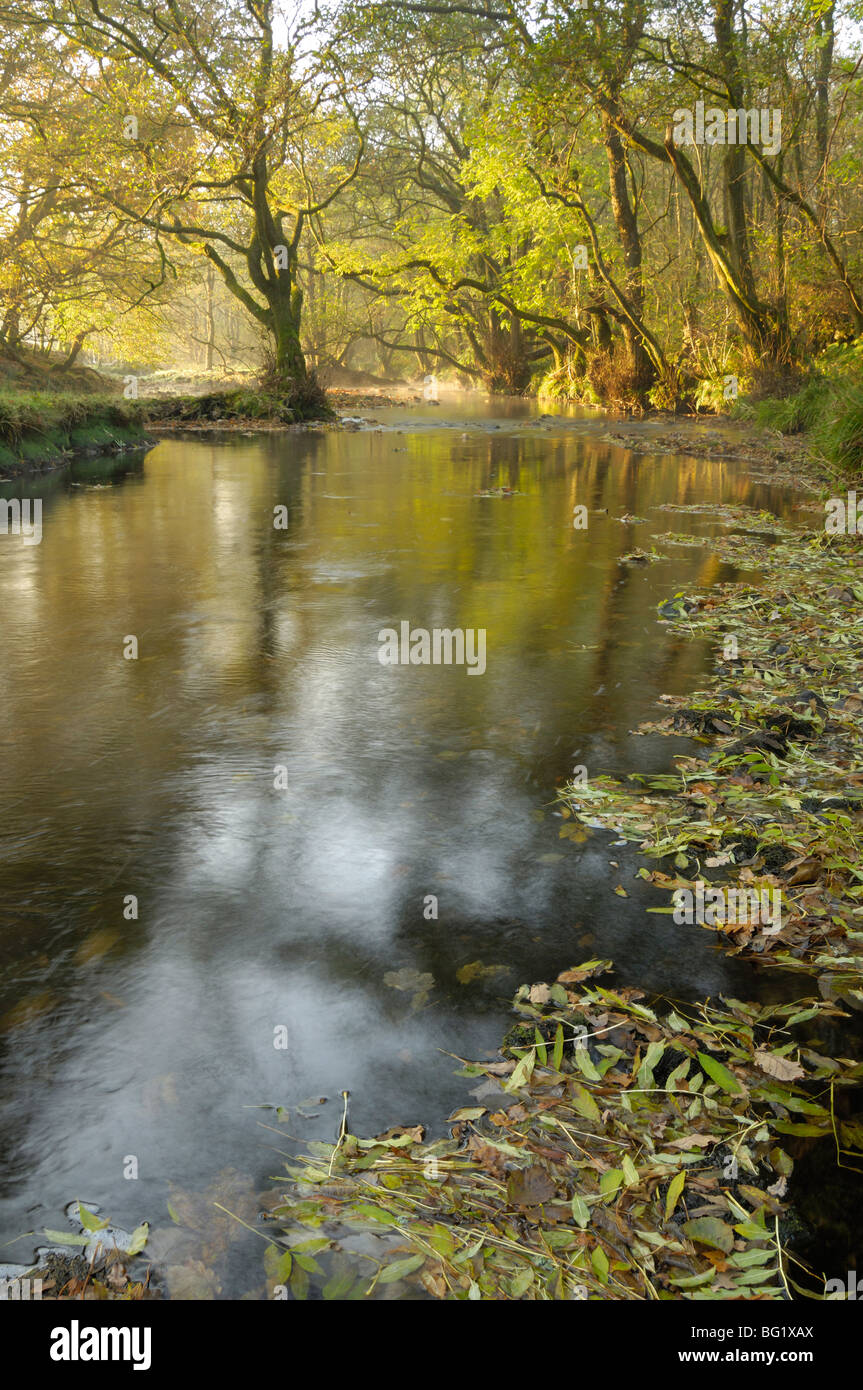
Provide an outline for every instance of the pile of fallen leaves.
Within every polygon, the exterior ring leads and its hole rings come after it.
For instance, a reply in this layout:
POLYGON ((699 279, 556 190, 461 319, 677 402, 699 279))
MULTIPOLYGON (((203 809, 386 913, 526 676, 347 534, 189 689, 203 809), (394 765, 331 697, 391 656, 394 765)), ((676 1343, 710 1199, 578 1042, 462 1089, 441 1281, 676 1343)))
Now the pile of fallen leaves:
POLYGON ((44 1239, 51 1243, 42 1247, 38 1261, 31 1265, 0 1264, 0 1279, 11 1285, 34 1290, 13 1296, 58 1301, 100 1301, 105 1300, 136 1301, 157 1296, 149 1285, 149 1270, 141 1256, 148 1239, 149 1228, 146 1222, 129 1233, 99 1216, 93 1205, 75 1200, 65 1208, 70 1230, 44 1230, 44 1239))
POLYGON ((863 556, 858 537, 795 533, 774 518, 759 517, 761 535, 735 534, 706 540, 739 567, 761 571, 757 584, 725 584, 670 599, 660 605, 660 618, 679 632, 711 636, 718 642, 717 669, 707 689, 687 697, 662 697, 668 712, 663 720, 642 724, 638 732, 682 735, 704 746, 698 754, 676 757, 674 773, 631 778, 629 785, 601 776, 563 789, 563 814, 572 821, 615 831, 661 865, 638 875, 665 891, 708 887, 779 891, 783 926, 777 934, 755 917, 709 926, 731 952, 817 975, 823 995, 863 1008, 863 724, 863 556))
POLYGON ((473 1093, 477 1102, 452 1114, 450 1136, 426 1145, 421 1128, 397 1129, 370 1140, 343 1133, 338 1144, 311 1143, 303 1157, 286 1165, 290 1179, 270 1217, 281 1229, 266 1252, 269 1297, 348 1299, 372 1296, 515 1300, 638 1299, 778 1299, 790 1296, 799 1271, 784 1242, 785 1197, 793 1163, 785 1144, 830 1135, 838 1150, 863 1147, 859 1126, 837 1119, 839 1093, 863 1079, 863 1065, 813 1051, 811 1030, 842 1011, 824 999, 765 1007, 727 999, 723 1008, 681 1006, 660 1016, 637 991, 599 985, 612 963, 595 959, 561 974, 554 985, 522 986, 514 1002, 523 1019, 506 1037, 501 1060, 466 1065, 462 1074, 482 1081, 473 1093))

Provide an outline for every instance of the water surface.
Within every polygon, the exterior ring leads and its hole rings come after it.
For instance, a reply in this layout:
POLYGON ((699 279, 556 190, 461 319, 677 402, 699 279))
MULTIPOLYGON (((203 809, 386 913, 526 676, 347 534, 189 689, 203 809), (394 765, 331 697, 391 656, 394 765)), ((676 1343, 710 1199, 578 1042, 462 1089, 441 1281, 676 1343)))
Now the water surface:
MULTIPOLYGON (((639 860, 604 834, 561 840, 554 789, 578 763, 592 774, 663 770, 685 741, 632 736, 661 693, 688 691, 712 665, 708 647, 674 637, 656 621, 656 604, 683 587, 734 578, 736 571, 702 549, 669 549, 662 564, 623 566, 619 557, 662 531, 711 530, 710 518, 659 511, 661 503, 734 502, 787 511, 784 495, 747 482, 743 466, 711 459, 632 454, 601 440, 608 424, 569 412, 542 423, 533 404, 452 398, 440 406, 376 411, 369 430, 166 439, 142 457, 90 462, 17 489, 45 499, 41 545, 0 535, 0 829, 0 1146, 0 1241, 49 1225, 72 1197, 96 1202, 120 1224, 165 1223, 169 1193, 203 1191, 229 1166, 240 1188, 261 1189, 287 1147, 262 1103, 304 1108, 282 1129, 306 1137, 335 1136, 342 1088, 351 1091, 351 1126, 364 1134, 415 1121, 437 1129, 466 1092, 450 1055, 480 1056, 497 1047, 514 989, 595 954, 614 958, 619 982, 680 997, 767 995, 763 975, 718 953, 709 934, 643 911, 658 899, 633 877, 639 860), (486 629, 487 672, 474 677, 463 667, 382 667, 377 633, 406 619, 413 627, 486 629), (587 532, 572 528, 575 505, 590 510, 587 532), (288 530, 273 527, 275 507, 288 507, 288 530), (137 1158, 138 1180, 123 1178, 129 1155, 137 1158), (138 639, 138 660, 123 657, 129 636, 138 639)), ((237 1246, 210 1251, 223 1297, 260 1285, 260 1242, 241 1231, 237 1246)), ((4 1258, 27 1259, 33 1239, 5 1246, 4 1258)))

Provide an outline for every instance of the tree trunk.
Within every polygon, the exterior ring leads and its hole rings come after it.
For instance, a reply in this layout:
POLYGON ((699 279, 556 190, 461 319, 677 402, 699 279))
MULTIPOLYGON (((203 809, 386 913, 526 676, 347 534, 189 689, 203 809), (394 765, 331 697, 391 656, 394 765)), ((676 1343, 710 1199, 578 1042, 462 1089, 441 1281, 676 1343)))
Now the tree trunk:
POLYGON ((625 269, 624 288, 634 319, 622 316, 621 327, 632 377, 632 386, 641 397, 653 383, 656 373, 639 328, 644 317, 644 289, 641 270, 642 250, 637 218, 629 193, 626 159, 622 141, 612 117, 619 112, 612 110, 612 99, 600 99, 603 133, 609 169, 609 182, 612 210, 618 235, 623 252, 625 269))
POLYGON ((207 288, 206 311, 206 372, 212 372, 214 364, 215 330, 214 301, 214 292, 215 274, 212 266, 208 264, 206 282, 207 288))

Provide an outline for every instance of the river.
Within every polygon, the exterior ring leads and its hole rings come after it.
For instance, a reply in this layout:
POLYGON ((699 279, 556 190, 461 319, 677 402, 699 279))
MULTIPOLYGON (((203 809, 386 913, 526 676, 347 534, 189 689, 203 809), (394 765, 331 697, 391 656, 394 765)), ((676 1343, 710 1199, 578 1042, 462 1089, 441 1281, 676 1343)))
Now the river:
MULTIPOLYGON (((554 788, 579 764, 590 774, 664 770, 688 742, 631 735, 662 693, 687 692, 712 665, 708 646, 673 636, 657 620, 657 603, 685 587, 736 578, 736 571, 703 548, 666 547, 661 564, 621 565, 619 557, 663 531, 713 531, 710 516, 659 511, 661 505, 720 501, 790 512, 788 494, 747 480, 745 465, 689 456, 636 455, 603 440, 609 424, 577 410, 453 395, 438 406, 376 409, 361 429, 166 438, 146 453, 86 462, 2 493, 43 498, 42 542, 0 534, 0 1117, 0 1259, 27 1260, 42 1228, 63 1226, 63 1206, 81 1197, 127 1228, 145 1220, 170 1228, 167 1201, 188 1214, 202 1192, 262 1191, 295 1137, 335 1138, 344 1090, 351 1092, 351 1128, 362 1134, 413 1122, 436 1130, 467 1093, 452 1056, 485 1056, 499 1044, 514 989, 594 955, 614 959, 618 982, 688 999, 726 992, 764 999, 775 984, 717 951, 713 935, 646 912, 656 892, 634 878, 636 853, 601 833, 561 840, 554 788), (381 665, 379 633, 406 621, 415 628, 484 629, 487 667, 381 665), (587 530, 573 527, 574 507, 588 508, 587 530)), ((211 1252, 221 1298, 261 1286, 260 1239, 242 1229, 211 1252)))

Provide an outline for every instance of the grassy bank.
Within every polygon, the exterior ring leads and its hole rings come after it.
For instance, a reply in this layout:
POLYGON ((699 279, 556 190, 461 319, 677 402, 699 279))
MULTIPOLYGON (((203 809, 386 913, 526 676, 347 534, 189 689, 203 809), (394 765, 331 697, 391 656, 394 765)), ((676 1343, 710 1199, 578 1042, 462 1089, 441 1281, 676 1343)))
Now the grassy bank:
POLYGON ((151 398, 141 402, 149 421, 156 427, 168 425, 193 427, 214 424, 255 426, 263 424, 282 425, 337 418, 328 403, 325 392, 315 381, 311 381, 285 395, 253 387, 207 392, 202 394, 151 398))
MULTIPOLYGON (((779 436, 801 436, 808 459, 821 471, 835 478, 852 479, 863 474, 863 337, 850 343, 833 345, 819 354, 805 372, 798 369, 767 387, 757 372, 729 364, 726 372, 699 381, 682 390, 677 409, 686 414, 714 415, 748 423, 779 436), (727 394, 731 381, 737 382, 738 398, 731 406, 727 394)), ((575 373, 570 365, 564 365, 533 383, 539 399, 574 401, 587 405, 602 406, 602 400, 586 376, 575 373)), ((668 405, 658 387, 651 403, 665 415, 668 405)))
POLYGON ((753 420, 757 425, 775 430, 784 435, 805 434, 812 459, 837 478, 853 478, 863 474, 863 338, 853 343, 829 348, 816 360, 810 373, 786 395, 743 398, 735 412, 738 418, 753 420))
POLYGON ((31 469, 42 469, 62 464, 75 454, 116 451, 149 443, 148 430, 225 427, 280 427, 312 419, 335 419, 335 413, 317 397, 288 404, 285 399, 253 390, 217 392, 196 396, 127 400, 120 395, 36 392, 0 388, 0 477, 10 477, 31 469))
POLYGON ((67 461, 70 456, 88 452, 108 452, 147 444, 146 422, 141 403, 114 396, 67 393, 56 394, 3 390, 0 394, 0 476, 13 476, 24 471, 54 466, 67 461))

